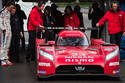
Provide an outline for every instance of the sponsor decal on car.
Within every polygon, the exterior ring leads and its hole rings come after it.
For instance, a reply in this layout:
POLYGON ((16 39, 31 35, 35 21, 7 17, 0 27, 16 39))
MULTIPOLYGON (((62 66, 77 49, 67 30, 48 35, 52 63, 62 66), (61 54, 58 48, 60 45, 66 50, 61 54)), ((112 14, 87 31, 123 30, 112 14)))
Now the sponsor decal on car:
POLYGON ((90 63, 94 62, 94 59, 65 59, 65 62, 92 62, 90 63))
POLYGON ((78 52, 72 52, 71 55, 74 56, 86 56, 86 54, 78 52))
POLYGON ((111 62, 110 61, 109 66, 116 66, 120 65, 119 62, 111 62))
POLYGON ((95 57, 91 56, 65 56, 66 60, 68 57, 68 59, 79 58, 84 59, 82 58, 89 59, 93 59, 95 57))
POLYGON ((97 52, 95 51, 88 51, 88 53, 92 54, 97 55, 97 52))
POLYGON ((53 49, 49 47, 46 47, 45 50, 49 51, 53 51, 53 49))
POLYGON ((65 53, 65 50, 62 50, 57 52, 59 52, 59 54, 65 53))
POLYGON ((40 74, 46 74, 46 71, 45 70, 41 70, 37 72, 40 74))
POLYGON ((90 62, 92 62, 90 63, 94 62, 94 57, 90 56, 86 57, 88 56, 66 56, 65 58, 65 62, 79 62, 77 63, 82 62, 87 62, 85 63, 90 62))
POLYGON ((40 66, 50 67, 51 66, 50 63, 40 62, 37 64, 40 66))
POLYGON ((107 47, 109 48, 104 48, 104 51, 112 51, 114 49, 112 48, 107 47))

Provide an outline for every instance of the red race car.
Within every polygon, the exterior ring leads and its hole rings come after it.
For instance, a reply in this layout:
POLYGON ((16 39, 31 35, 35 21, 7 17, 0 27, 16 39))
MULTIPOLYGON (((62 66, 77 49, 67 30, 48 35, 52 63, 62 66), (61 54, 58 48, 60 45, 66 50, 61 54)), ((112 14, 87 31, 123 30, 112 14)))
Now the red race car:
POLYGON ((56 41, 48 41, 46 44, 44 39, 36 39, 37 47, 36 45, 37 53, 37 76, 42 78, 46 77, 45 78, 56 75, 104 75, 114 77, 118 77, 119 79, 120 73, 120 66, 119 59, 120 61, 119 54, 119 48, 117 45, 113 44, 108 44, 103 41, 100 39, 92 39, 90 43, 89 42, 87 36, 82 32, 78 30, 64 30, 59 33, 57 38, 56 41))

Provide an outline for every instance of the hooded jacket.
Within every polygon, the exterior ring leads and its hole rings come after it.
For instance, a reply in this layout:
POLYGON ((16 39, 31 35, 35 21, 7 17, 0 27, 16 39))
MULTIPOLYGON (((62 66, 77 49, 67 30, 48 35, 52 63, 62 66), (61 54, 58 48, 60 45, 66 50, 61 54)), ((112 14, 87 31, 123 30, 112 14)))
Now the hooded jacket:
POLYGON ((75 27, 80 27, 80 22, 78 17, 76 13, 73 12, 69 15, 64 15, 65 27, 70 26, 74 28, 75 27))

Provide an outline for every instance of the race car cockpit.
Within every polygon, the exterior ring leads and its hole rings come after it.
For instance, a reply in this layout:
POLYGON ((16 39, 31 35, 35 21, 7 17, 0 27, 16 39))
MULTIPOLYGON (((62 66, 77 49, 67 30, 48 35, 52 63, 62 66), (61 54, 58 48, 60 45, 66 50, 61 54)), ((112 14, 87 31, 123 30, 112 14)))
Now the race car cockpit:
POLYGON ((60 33, 58 37, 56 42, 56 46, 88 46, 89 45, 87 37, 86 38, 85 34, 82 33, 81 35, 81 32, 77 31, 77 34, 76 31, 62 31, 64 32, 60 33))
POLYGON ((88 41, 87 43, 86 38, 80 37, 67 37, 65 38, 59 37, 57 42, 57 46, 83 46, 88 45, 88 41))

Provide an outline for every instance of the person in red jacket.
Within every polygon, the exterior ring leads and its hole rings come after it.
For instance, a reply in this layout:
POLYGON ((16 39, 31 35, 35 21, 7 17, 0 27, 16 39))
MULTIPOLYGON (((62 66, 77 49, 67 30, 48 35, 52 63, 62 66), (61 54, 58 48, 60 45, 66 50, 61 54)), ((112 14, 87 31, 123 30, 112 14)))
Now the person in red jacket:
POLYGON ((43 28, 43 22, 42 15, 42 11, 44 7, 45 3, 44 2, 40 0, 40 2, 38 2, 38 6, 33 7, 29 15, 28 21, 28 25, 29 39, 28 52, 26 57, 26 61, 29 62, 31 61, 29 60, 35 60, 36 59, 35 54, 35 45, 36 33, 36 29, 39 28, 43 28))
POLYGON ((120 9, 117 1, 113 1, 111 5, 111 9, 108 11, 106 13, 99 21, 96 25, 98 27, 104 25, 104 24, 107 20, 108 24, 108 30, 110 37, 110 43, 113 43, 119 45, 119 43, 121 39, 122 34, 122 32, 124 36, 125 34, 125 13, 120 9))
POLYGON ((65 10, 64 19, 65 27, 70 27, 75 28, 76 27, 80 27, 80 22, 78 17, 76 13, 73 11, 71 6, 69 5, 67 6, 66 6, 65 10))

